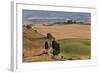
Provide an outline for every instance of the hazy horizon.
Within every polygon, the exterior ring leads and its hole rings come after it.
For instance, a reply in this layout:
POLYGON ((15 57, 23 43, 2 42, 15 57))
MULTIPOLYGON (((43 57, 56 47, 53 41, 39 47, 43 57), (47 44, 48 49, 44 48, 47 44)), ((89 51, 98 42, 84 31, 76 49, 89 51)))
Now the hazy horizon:
POLYGON ((91 23, 91 13, 76 12, 71 12, 57 11, 50 11, 36 10, 23 10, 23 24, 33 24, 48 23, 63 22, 69 20, 80 21, 88 23, 91 23))

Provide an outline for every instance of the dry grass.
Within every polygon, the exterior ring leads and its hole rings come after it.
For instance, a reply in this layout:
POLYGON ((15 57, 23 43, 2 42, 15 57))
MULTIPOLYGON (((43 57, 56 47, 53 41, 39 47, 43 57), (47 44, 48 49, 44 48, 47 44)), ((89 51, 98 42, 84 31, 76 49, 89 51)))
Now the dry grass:
POLYGON ((79 24, 81 25, 77 24, 69 24, 71 25, 66 25, 60 26, 60 25, 46 26, 34 26, 32 27, 36 29, 37 30, 39 30, 37 31, 45 35, 48 33, 51 33, 55 38, 59 40, 60 39, 70 39, 74 38, 85 39, 90 39, 90 33, 91 29, 90 31, 90 25, 83 25, 79 24))

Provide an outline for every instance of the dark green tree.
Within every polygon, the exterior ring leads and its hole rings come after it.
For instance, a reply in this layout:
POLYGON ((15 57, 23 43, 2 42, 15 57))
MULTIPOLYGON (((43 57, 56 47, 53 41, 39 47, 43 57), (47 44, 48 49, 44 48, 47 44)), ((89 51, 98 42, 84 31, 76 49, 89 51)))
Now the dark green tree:
POLYGON ((50 34, 52 33, 47 33, 47 39, 51 39, 50 40, 54 37, 50 34))
POLYGON ((57 43, 54 39, 52 42, 52 48, 55 49, 56 43, 57 43))
POLYGON ((26 28, 29 29, 32 27, 30 25, 26 25, 26 28))
POLYGON ((72 20, 68 20, 67 22, 68 24, 72 24, 74 22, 72 20))
POLYGON ((52 53, 54 56, 59 54, 60 52, 60 45, 61 44, 57 43, 55 44, 55 48, 53 48, 53 52, 52 53))
POLYGON ((45 41, 45 48, 46 50, 50 47, 48 47, 48 43, 49 42, 45 41))

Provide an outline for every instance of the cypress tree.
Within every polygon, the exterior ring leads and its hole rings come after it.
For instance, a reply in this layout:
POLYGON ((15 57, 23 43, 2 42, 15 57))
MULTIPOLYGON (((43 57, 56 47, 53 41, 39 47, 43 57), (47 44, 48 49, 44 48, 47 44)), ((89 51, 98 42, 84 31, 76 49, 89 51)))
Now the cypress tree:
POLYGON ((45 41, 45 48, 47 51, 48 47, 48 43, 49 42, 45 41))
POLYGON ((60 52, 60 44, 58 43, 56 43, 55 46, 54 50, 53 48, 53 53, 52 53, 54 56, 59 54, 60 52))
POLYGON ((55 49, 56 43, 56 41, 54 39, 52 42, 52 48, 55 49))

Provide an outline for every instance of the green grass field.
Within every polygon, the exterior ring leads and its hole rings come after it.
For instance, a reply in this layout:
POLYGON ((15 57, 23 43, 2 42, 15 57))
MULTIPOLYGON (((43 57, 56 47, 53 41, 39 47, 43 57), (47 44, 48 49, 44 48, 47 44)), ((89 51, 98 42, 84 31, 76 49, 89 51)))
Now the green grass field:
POLYGON ((68 57, 69 56, 90 56, 91 55, 91 51, 90 44, 91 46, 90 41, 90 40, 76 39, 68 39, 64 40, 59 40, 60 46, 61 48, 61 52, 63 55, 68 57))

